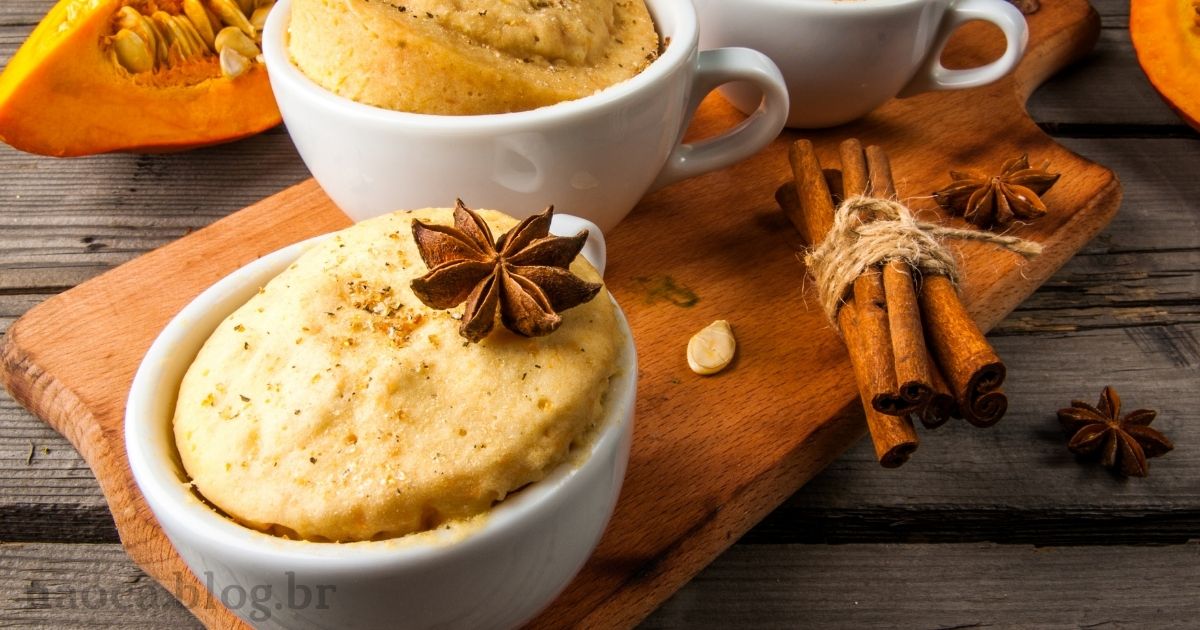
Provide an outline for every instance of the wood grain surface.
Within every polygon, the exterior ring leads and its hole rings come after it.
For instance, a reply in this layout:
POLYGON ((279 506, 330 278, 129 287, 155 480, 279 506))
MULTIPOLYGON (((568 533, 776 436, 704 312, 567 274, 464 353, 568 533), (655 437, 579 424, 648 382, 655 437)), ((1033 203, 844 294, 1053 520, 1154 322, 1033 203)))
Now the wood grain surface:
MULTIPOLYGON (((1079 628, 1093 626, 1093 610, 1071 605, 1110 590, 1114 582, 1125 582, 1124 597, 1115 597, 1104 611, 1113 627, 1193 628, 1186 619, 1162 619, 1161 613, 1184 599, 1200 597, 1200 542, 1176 547, 1082 546, 1049 550, 1026 545, 977 544, 804 546, 802 563, 790 562, 787 545, 746 545, 733 547, 715 567, 703 573, 671 603, 641 626, 646 629, 824 627, 889 628, 1030 627, 1013 621, 1029 619, 1035 610, 1042 627, 1079 628), (1130 585, 1127 579, 1150 561, 1157 569, 1130 585), (927 567, 936 578, 919 581, 910 579, 915 566, 927 567), (740 581, 748 583, 756 597, 723 587, 740 581), (877 579, 866 582, 857 576, 869 570, 877 579), (738 623, 714 624, 713 619, 737 619, 738 623), (1080 575, 1064 585, 1062 575, 1080 575), (803 621, 787 625, 769 619, 803 621), (876 588, 886 581, 892 588, 876 588)), ((77 546, 20 544, 8 546, 0 570, 24 566, 24 580, 0 579, 0 613, 10 624, 34 627, 157 629, 189 624, 188 612, 179 602, 147 580, 116 544, 77 546)))
MULTIPOLYGON (((573 623, 634 624, 790 493, 827 464, 861 433, 842 345, 815 309, 807 309, 793 242, 769 196, 786 172, 780 151, 792 136, 785 135, 766 151, 731 169, 694 179, 647 198, 610 237, 608 285, 627 310, 641 358, 636 443, 620 504, 596 553, 575 582, 539 620, 548 628, 573 623), (742 355, 734 369, 717 378, 701 379, 685 371, 677 352, 689 333, 715 318, 734 320, 742 355), (681 286, 697 297, 694 304, 661 299, 663 286, 681 286), (644 528, 644 514, 663 514, 654 528, 644 528)), ((9 328, 2 351, 6 384, 15 397, 70 440, 97 474, 130 557, 182 599, 181 564, 137 493, 123 456, 122 403, 140 356, 166 320, 199 291, 238 266, 290 242, 346 225, 347 221, 310 180, 38 306, 9 328)), ((1033 43, 1021 68, 1011 79, 986 88, 987 99, 961 92, 932 94, 895 102, 852 128, 814 136, 827 148, 848 133, 886 146, 895 158, 895 173, 901 195, 923 196, 949 165, 994 163, 1025 150, 1052 161, 1066 176, 1049 202, 1066 209, 1021 232, 1045 245, 1048 253, 1027 264, 983 246, 963 246, 964 297, 987 327, 999 320, 1101 228, 1115 210, 1120 192, 1110 172, 1056 147, 1025 115, 1022 102, 1034 85, 1091 47, 1098 22, 1082 2, 1043 11, 1031 25, 1033 43)), ((967 32, 948 57, 968 66, 988 60, 996 43, 967 32)), ((714 97, 692 128, 702 136, 737 119, 728 106, 714 97)), ((194 606, 193 612, 211 626, 235 623, 223 610, 194 606)))
MULTIPOLYGON (((1038 519, 1063 519, 1051 532, 1065 539, 1090 536, 1104 545, 1104 522, 1135 523, 1140 513, 1162 522, 1176 509, 1175 536, 1195 532, 1195 464, 1184 456, 1155 460, 1153 478, 1144 484, 1114 486, 1101 475, 1068 475, 1077 468, 1043 418, 1023 415, 1081 393, 1076 382, 1106 371, 1080 361, 1100 347, 1116 374, 1172 408, 1161 420, 1169 430, 1189 432, 1183 382, 1195 375, 1196 234, 1170 226, 1196 227, 1186 202, 1197 194, 1195 143, 1136 77, 1123 32, 1112 27, 1103 32, 1099 51, 1081 71, 1069 70, 1035 98, 1034 114, 1045 128, 1065 135, 1065 145, 1115 169, 1125 182, 1137 184, 1113 227, 1000 327, 993 339, 1009 362, 1026 356, 1011 383, 1021 387, 1008 426, 986 433, 951 427, 931 436, 903 476, 879 474, 857 446, 743 540, 748 544, 774 541, 818 543, 823 535, 875 542, 891 540, 954 540, 956 536, 1004 539, 1005 524, 1032 518, 1023 535, 1036 539, 1038 519), (1043 496, 1039 476, 1062 474, 1075 481, 1043 496), (938 518, 967 515, 962 533, 938 518), (1103 88, 1111 98, 1081 98, 1103 88), (1141 127, 1108 128, 1113 121, 1141 127)), ((48 161, 0 151, 0 170, 23 173, 20 180, 0 181, 0 194, 19 197, 0 211, 0 283, 0 328, 47 296, 226 214, 260 195, 305 176, 284 134, 275 132, 240 143, 176 156, 110 156, 86 162, 48 161), (209 181, 228 183, 214 196, 209 181), (247 178, 246 170, 269 172, 247 178)), ((0 498, 0 540, 114 541, 112 526, 90 473, 67 444, 9 401, 0 404, 0 498)), ((747 572, 719 571, 720 581, 698 579, 649 622, 653 627, 681 627, 682 612, 719 590, 727 596, 688 623, 720 627, 752 616, 759 585, 747 572)), ((14 561, 0 567, 0 575, 21 579, 35 574, 34 567, 67 557, 50 553, 31 560, 8 545, 0 546, 0 558, 13 553, 14 561)), ((40 623, 59 625, 119 625, 117 616, 89 615, 63 607, 46 610, 40 623)), ((806 589, 793 592, 791 608, 764 604, 759 618, 786 624, 826 591, 805 598, 806 589)), ((975 557, 916 545, 914 551, 927 561, 909 566, 917 578, 938 572, 937 550, 960 563, 975 557)), ((820 566, 833 574, 874 584, 890 578, 855 568, 851 562, 820 566)), ((808 562, 810 544, 771 546, 781 564, 808 562)), ((6 34, 29 26, 18 21, 0 23, 0 61, 20 39, 6 34)), ((1099 6, 1110 21, 1120 25, 1122 7, 1110 2, 1099 6)), ((872 610, 882 610, 878 601, 873 608, 846 609, 846 624, 872 610)), ((1137 567, 1138 548, 1121 548, 1117 554, 1137 567)), ((771 571, 771 579, 785 582, 797 572, 771 571)), ((180 624, 184 618, 155 610, 157 618, 180 624)), ((128 578, 129 589, 158 588, 128 578)), ((125 624, 149 618, 132 611, 125 624)), ((1080 570, 1078 563, 1062 565, 1060 571, 1080 570)), ((1071 591, 1076 601, 1087 601, 1086 593, 1071 591)), ((813 621, 838 624, 830 615, 813 621)))

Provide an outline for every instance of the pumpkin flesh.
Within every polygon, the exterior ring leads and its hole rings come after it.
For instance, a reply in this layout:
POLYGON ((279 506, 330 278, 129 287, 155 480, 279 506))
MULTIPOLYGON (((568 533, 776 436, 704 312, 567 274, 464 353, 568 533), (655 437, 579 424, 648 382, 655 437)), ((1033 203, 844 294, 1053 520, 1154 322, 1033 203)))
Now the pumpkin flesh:
POLYGON ((1138 61, 1150 82, 1162 97, 1189 125, 1200 130, 1200 29, 1200 16, 1197 11, 1198 3, 1193 0, 1132 0, 1130 8, 1130 33, 1138 61))
POLYGON ((229 141, 260 132, 281 122, 264 66, 256 62, 240 77, 223 77, 216 55, 142 73, 130 73, 118 62, 111 45, 116 12, 127 3, 144 10, 148 5, 124 0, 61 0, 34 30, 0 76, 0 140, 27 152, 58 156, 74 156, 116 151, 170 151, 229 141))

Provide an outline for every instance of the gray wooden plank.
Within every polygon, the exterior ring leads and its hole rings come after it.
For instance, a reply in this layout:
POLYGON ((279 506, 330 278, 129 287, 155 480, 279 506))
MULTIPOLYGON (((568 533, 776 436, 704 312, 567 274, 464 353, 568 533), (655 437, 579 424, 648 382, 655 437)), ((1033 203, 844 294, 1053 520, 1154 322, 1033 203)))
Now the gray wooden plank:
POLYGON ((85 545, 15 544, 0 544, 0 627, 31 628, 201 628, 197 620, 169 593, 140 570, 117 544, 85 545))
POLYGON ((1129 0, 1090 0, 1091 5, 1096 9, 1097 13, 1101 16, 1103 24, 1108 27, 1119 28, 1127 28, 1130 9, 1129 4, 1129 0))
POLYGON ((39 21, 54 4, 56 0, 9 0, 0 4, 0 28, 11 27, 28 31, 39 21))
POLYGON ((986 431, 955 421, 935 431, 920 431, 922 443, 911 461, 900 472, 878 468, 869 442, 856 445, 747 534, 745 542, 962 541, 983 540, 1045 544, 1175 543, 1200 538, 1200 460, 1193 455, 1200 436, 1197 411, 1200 395, 1196 390, 1200 324, 993 338, 994 345, 1009 367, 1009 412, 1000 424, 986 431), (1149 478, 1122 480, 1092 462, 1078 462, 1068 449, 1054 412, 1078 397, 1094 403, 1106 383, 1117 387, 1128 409, 1156 408, 1160 415, 1153 425, 1175 440, 1176 450, 1150 462, 1149 478))
POLYGON ((29 155, 0 146, 0 171, 11 175, 0 179, 0 201, 3 205, 3 229, 0 233, 0 294, 56 292, 70 287, 309 177, 286 132, 274 131, 233 143, 176 154, 156 155, 118 154, 66 160, 29 155))
POLYGON ((0 335, 4 334, 11 323, 45 298, 48 294, 26 293, 23 289, 21 293, 10 294, 0 291, 0 335))
POLYGON ((1200 612, 1200 543, 1169 547, 1104 547, 1038 548, 1022 545, 784 545, 734 546, 642 623, 642 629, 769 628, 789 627, 820 628, 1194 628, 1200 612))
MULTIPOLYGON (((1134 329, 1197 323, 1200 319, 1200 215, 1195 208, 1200 192, 1200 141, 1185 139, 1144 140, 1125 138, 1060 139, 1066 147, 1114 170, 1124 187, 1121 209, 1107 228, 994 330, 994 337, 1041 332, 1052 334, 1105 327, 1134 329)), ((1046 196, 1053 212, 1053 190, 1046 196)))
POLYGON ((1053 132, 1074 134, 1084 132, 1074 128, 1082 126, 1091 135, 1112 133, 1106 130, 1097 132, 1096 127, 1146 125, 1170 128, 1150 130, 1129 129, 1122 132, 1134 134, 1160 133, 1193 134, 1165 103, 1153 88, 1138 64, 1127 28, 1103 28, 1094 51, 1081 61, 1064 69, 1033 93, 1026 107, 1032 118, 1053 132))
POLYGON ((0 515, 0 541, 117 541, 117 532, 106 502, 91 471, 68 442, 45 424, 18 406, 11 398, 0 394, 0 515))
MULTIPOLYGON (((1101 626, 1175 628, 1193 627, 1200 610, 1200 543, 1170 547, 1130 546, 1036 548, 1023 545, 964 544, 958 545, 748 545, 733 547, 641 624, 644 629, 703 628, 851 627, 856 628, 926 627, 1073 628, 1101 626)), ((117 545, 4 544, 0 548, 0 625, 7 627, 118 627, 128 628, 199 627, 186 611, 132 564, 117 545)))

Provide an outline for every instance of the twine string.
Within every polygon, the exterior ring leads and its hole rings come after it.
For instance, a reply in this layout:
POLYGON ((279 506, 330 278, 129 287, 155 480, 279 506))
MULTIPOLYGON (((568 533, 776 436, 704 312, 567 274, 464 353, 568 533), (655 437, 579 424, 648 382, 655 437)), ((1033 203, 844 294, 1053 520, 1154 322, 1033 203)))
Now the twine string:
POLYGON ((978 241, 993 244, 1028 258, 1038 255, 1043 250, 1040 244, 1019 238, 982 231, 947 227, 918 220, 906 206, 896 201, 872 197, 856 196, 844 201, 836 210, 832 229, 823 241, 807 253, 804 259, 817 285, 821 306, 831 321, 835 321, 849 287, 859 276, 879 263, 889 260, 901 260, 921 274, 940 274, 957 283, 958 275, 957 265, 951 252, 942 243, 946 240, 978 241))

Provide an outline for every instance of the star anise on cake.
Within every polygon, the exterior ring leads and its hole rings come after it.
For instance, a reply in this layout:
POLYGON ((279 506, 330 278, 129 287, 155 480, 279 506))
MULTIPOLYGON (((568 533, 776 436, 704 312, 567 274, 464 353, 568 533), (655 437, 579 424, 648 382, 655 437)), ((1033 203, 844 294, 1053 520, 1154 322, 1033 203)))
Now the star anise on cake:
POLYGON ((1045 215, 1048 209, 1039 196, 1048 191, 1058 180, 1062 174, 1048 172, 1049 161, 1044 162, 1039 168, 1031 168, 1027 155, 1005 161, 999 175, 989 177, 974 171, 949 171, 953 182, 944 188, 932 193, 938 204, 950 212, 961 215, 968 221, 981 228, 987 229, 993 226, 1006 227, 1015 220, 1030 221, 1045 215))
POLYGON ((448 309, 467 301, 458 333, 471 342, 479 342, 492 331, 498 314, 505 327, 518 334, 530 337, 548 335, 561 325, 560 312, 591 300, 603 285, 583 280, 569 271, 569 266, 585 244, 589 233, 584 229, 572 237, 549 236, 553 207, 548 207, 541 213, 527 218, 495 240, 486 222, 458 199, 454 213, 454 226, 427 224, 419 220, 412 222, 413 235, 420 254, 429 269, 427 274, 412 281, 410 286, 417 297, 433 309, 448 309))
POLYGON ((1071 407, 1058 410, 1058 417, 1063 426, 1073 434, 1068 444, 1069 450, 1078 455, 1099 456, 1103 465, 1117 470, 1127 476, 1145 477, 1148 473, 1147 459, 1162 455, 1174 448, 1172 442, 1160 432, 1147 426, 1157 417, 1154 410, 1138 409, 1121 417, 1120 412, 1121 401, 1117 393, 1110 385, 1104 389, 1096 407, 1081 401, 1072 401, 1071 407))

